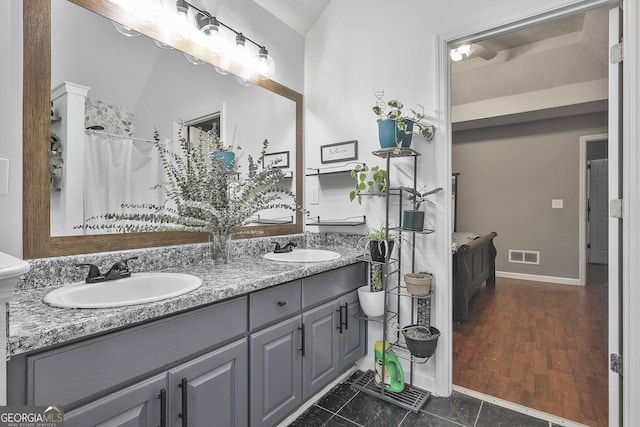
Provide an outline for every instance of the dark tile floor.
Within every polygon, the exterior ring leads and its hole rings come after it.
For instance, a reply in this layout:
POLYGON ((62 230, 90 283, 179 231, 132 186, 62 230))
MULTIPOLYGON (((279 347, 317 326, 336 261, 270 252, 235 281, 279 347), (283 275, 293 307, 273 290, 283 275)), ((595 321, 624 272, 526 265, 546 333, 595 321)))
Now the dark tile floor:
POLYGON ((336 386, 292 423, 288 427, 335 427, 339 426, 350 427, 362 426, 389 427, 460 427, 549 427, 555 424, 479 400, 456 391, 448 398, 431 396, 419 413, 414 413, 352 388, 351 383, 361 372, 357 372, 344 382, 336 386))

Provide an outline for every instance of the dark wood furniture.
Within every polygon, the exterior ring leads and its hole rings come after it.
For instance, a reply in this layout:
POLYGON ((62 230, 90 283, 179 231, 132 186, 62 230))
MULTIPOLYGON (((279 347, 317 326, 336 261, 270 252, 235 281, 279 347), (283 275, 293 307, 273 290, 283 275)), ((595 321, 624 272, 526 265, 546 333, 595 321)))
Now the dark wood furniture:
POLYGON ((494 232, 491 232, 467 243, 460 246, 453 256, 453 317, 455 322, 460 323, 467 323, 469 319, 469 302, 476 292, 486 280, 487 287, 495 287, 495 258, 497 253, 492 240, 498 235, 494 232))

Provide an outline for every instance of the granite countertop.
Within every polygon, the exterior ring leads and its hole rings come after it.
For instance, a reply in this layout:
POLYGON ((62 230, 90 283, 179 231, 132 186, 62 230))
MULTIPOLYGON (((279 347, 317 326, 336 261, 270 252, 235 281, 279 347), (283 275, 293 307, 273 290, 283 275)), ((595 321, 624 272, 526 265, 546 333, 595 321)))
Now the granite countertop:
MULTIPOLYGON (((190 273, 203 279, 203 285, 192 292, 176 297, 151 303, 114 308, 96 309, 72 309, 51 307, 43 302, 43 297, 51 290, 62 285, 22 289, 18 288, 8 306, 9 320, 7 351, 9 356, 41 349, 129 325, 151 320, 165 315, 195 308, 233 297, 355 263, 359 252, 351 246, 325 247, 340 253, 343 257, 337 260, 318 263, 282 263, 265 260, 259 255, 231 259, 227 265, 214 264, 208 259, 185 266, 161 269, 159 271, 190 273)), ((117 287, 118 281, 112 281, 117 287)))

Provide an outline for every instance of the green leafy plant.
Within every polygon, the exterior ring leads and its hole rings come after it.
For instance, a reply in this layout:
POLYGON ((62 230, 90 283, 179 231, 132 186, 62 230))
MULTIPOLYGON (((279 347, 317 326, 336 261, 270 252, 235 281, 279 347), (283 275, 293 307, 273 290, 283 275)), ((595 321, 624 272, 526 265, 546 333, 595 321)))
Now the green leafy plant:
POLYGON ((435 126, 427 122, 423 106, 419 104, 420 110, 419 112, 413 109, 409 109, 411 113, 409 114, 403 113, 404 105, 395 98, 385 103, 381 95, 376 94, 378 101, 372 109, 377 117, 377 123, 387 119, 396 121, 397 130, 406 133, 417 133, 421 135, 428 141, 433 140, 436 130, 435 126), (413 130, 408 130, 407 123, 412 121, 413 125, 413 130))
POLYGON ((387 182, 387 174, 386 170, 382 169, 378 166, 373 166, 370 168, 367 164, 355 165, 355 168, 350 171, 350 175, 356 180, 355 189, 350 192, 349 196, 351 201, 357 198, 359 204, 362 204, 362 193, 379 194, 386 190, 387 182))
POLYGON ((50 182, 52 182, 59 177, 58 173, 61 171, 63 162, 62 151, 62 144, 61 140, 55 133, 51 132, 51 136, 50 161, 50 182))
POLYGON ((420 191, 414 189, 414 188, 402 186, 401 189, 409 194, 405 199, 412 201, 413 206, 413 210, 419 210, 422 203, 427 200, 427 196, 437 193, 444 189, 440 187, 434 189, 422 192, 422 188, 420 191))
POLYGON ((268 167, 264 168, 259 167, 268 147, 268 140, 264 141, 259 157, 255 162, 251 155, 248 155, 248 172, 241 179, 237 174, 226 167, 223 159, 214 157, 212 153, 216 148, 217 136, 209 131, 207 140, 195 146, 189 143, 180 132, 177 151, 171 151, 161 144, 157 130, 154 134, 154 145, 159 151, 161 161, 167 180, 158 186, 163 187, 169 202, 161 206, 150 204, 123 204, 122 207, 136 209, 139 213, 108 213, 88 219, 88 224, 80 227, 90 229, 109 229, 120 232, 138 232, 174 230, 230 234, 257 212, 267 209, 281 208, 295 210, 299 208, 292 192, 279 186, 284 174, 280 169, 268 167), (98 220, 109 220, 108 224, 90 224, 98 220))
POLYGON ((376 229, 374 228, 369 229, 368 233, 359 239, 358 246, 362 251, 364 257, 370 250, 370 242, 376 242, 379 252, 389 254, 389 250, 391 246, 391 242, 395 242, 402 243, 402 236, 398 234, 389 233, 383 225, 376 229))
POLYGON ((370 287, 370 292, 378 292, 383 290, 382 273, 382 266, 379 264, 372 264, 371 276, 370 287))

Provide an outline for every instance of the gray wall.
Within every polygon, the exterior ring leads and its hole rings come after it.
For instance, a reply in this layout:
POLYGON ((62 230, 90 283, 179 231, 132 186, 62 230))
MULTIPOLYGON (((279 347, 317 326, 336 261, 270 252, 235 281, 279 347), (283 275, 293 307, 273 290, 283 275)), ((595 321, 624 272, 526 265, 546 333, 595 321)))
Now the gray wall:
POLYGON ((578 116, 457 132, 453 136, 453 172, 459 172, 458 209, 458 231, 484 232, 495 231, 498 235, 495 241, 497 250, 496 269, 500 271, 566 278, 578 278, 579 186, 579 137, 607 132, 606 112, 578 116), (540 251, 540 266, 507 262, 509 249, 540 251), (551 209, 551 199, 564 199, 564 209, 551 209))

